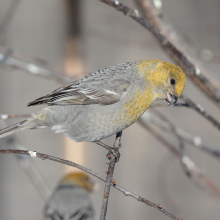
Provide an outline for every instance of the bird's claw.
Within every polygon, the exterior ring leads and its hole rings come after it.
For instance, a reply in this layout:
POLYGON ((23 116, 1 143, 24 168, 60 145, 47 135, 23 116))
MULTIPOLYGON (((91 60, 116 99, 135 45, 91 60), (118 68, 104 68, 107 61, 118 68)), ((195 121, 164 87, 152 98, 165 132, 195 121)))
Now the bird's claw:
POLYGON ((110 160, 113 155, 115 158, 115 162, 118 162, 120 158, 120 154, 118 148, 112 148, 106 156, 106 158, 110 160))

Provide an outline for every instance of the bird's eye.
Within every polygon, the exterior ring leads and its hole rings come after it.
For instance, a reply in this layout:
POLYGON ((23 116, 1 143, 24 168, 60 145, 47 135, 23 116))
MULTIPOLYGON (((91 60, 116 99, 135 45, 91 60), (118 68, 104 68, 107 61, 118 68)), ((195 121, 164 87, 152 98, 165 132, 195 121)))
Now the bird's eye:
POLYGON ((173 79, 172 78, 170 82, 173 86, 175 84, 175 80, 173 79))

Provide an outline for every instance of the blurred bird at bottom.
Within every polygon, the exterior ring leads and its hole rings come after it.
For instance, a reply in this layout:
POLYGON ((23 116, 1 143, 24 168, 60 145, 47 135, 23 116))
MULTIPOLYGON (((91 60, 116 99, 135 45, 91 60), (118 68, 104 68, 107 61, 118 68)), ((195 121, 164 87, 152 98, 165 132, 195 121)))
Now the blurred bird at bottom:
POLYGON ((82 172, 73 172, 63 177, 56 188, 47 202, 45 206, 44 212, 45 220, 92 220, 94 215, 94 211, 93 209, 92 202, 89 195, 94 188, 94 183, 88 175, 82 172))

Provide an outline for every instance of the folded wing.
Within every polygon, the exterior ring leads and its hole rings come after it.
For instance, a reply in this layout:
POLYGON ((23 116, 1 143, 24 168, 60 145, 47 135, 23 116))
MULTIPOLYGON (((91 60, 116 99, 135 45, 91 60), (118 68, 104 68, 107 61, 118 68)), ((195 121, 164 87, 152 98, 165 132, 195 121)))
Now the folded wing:
POLYGON ((93 73, 84 78, 65 86, 61 87, 54 91, 52 93, 37 99, 29 103, 28 106, 38 105, 42 104, 55 105, 83 105, 94 104, 107 105, 112 104, 118 102, 121 98, 127 91, 131 83, 129 79, 124 78, 117 76, 120 75, 115 73, 113 74, 102 74, 104 73, 95 74, 93 73))

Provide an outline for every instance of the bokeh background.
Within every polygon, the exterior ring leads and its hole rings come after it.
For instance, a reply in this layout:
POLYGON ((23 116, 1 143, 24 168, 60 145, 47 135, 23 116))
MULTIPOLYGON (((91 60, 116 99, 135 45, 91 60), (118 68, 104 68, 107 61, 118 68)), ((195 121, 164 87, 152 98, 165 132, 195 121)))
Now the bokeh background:
MULTIPOLYGON (((74 77, 78 78, 91 72, 107 66, 140 59, 158 59, 174 63, 169 57, 159 46, 151 34, 129 18, 106 5, 95 0, 19 0, 15 9, 10 15, 9 21, 5 28, 1 29, 13 0, 0 0, 0 45, 5 46, 62 67, 74 77)), ((178 159, 139 124, 136 123, 123 132, 120 162, 116 164, 114 178, 118 184, 156 203, 160 203, 165 208, 178 217, 185 215, 185 219, 219 219, 220 212, 219 201, 197 186, 186 176, 178 159)), ((206 66, 219 75, 220 47, 220 2, 216 0, 184 0, 165 0, 163 4, 163 12, 168 15, 170 20, 186 37, 189 43, 199 50, 198 56, 204 61, 206 66)), ((29 219, 36 220, 43 219, 43 213, 44 201, 30 179, 19 164, 14 155, 0 155, 0 219, 6 220, 19 219, 29 219)), ((26 131, 15 135, 20 144, 28 149, 71 160, 87 167, 104 176, 107 168, 106 150, 95 144, 89 143, 77 143, 67 139, 62 135, 53 134, 50 130, 43 129, 26 131)), ((27 103, 56 89, 60 84, 42 77, 32 75, 20 70, 7 68, 0 63, 0 114, 15 114, 32 113, 38 111, 41 107, 26 108, 27 103)), ((220 140, 219 131, 198 114, 187 108, 166 108, 157 109, 166 115, 172 122, 193 134, 202 137, 204 142, 215 148, 220 150, 219 144, 220 140)), ((120 193, 116 189, 111 190, 107 219, 170 219, 159 212, 120 193)), ((185 153, 197 164, 208 177, 220 187, 220 165, 218 160, 190 146, 186 145, 185 153)), ((73 170, 72 168, 53 162, 33 158, 33 162, 39 170, 51 190, 55 187, 62 175, 73 170)), ((193 100, 203 106, 215 117, 220 121, 219 108, 187 79, 185 93, 193 100)), ((99 185, 99 189, 91 195, 96 213, 95 219, 99 219, 104 187, 103 181, 95 180, 99 185)), ((173 136, 163 136, 178 148, 178 142, 173 136)), ((121 2, 135 9, 137 7, 132 0, 122 0, 121 2)), ((6 149, 10 147, 4 140, 0 140, 0 149, 6 149)), ((111 146, 114 141, 114 136, 103 141, 111 146)), ((11 125, 19 120, 10 118, 6 123, 11 125)))

